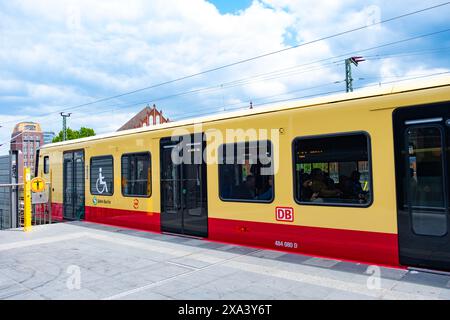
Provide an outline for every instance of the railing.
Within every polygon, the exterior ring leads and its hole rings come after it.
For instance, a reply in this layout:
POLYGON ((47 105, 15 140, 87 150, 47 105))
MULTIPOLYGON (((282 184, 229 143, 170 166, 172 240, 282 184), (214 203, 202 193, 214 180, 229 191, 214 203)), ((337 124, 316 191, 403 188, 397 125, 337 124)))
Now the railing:
MULTIPOLYGON (((24 206, 25 208, 24 193, 24 183, 18 184, 0 184, 0 188, 11 188, 11 194, 15 189, 17 199, 11 199, 12 203, 16 201, 16 205, 11 205, 11 214, 10 220, 16 221, 15 225, 11 225, 10 222, 8 227, 4 222, 5 218, 3 210, 0 207, 0 229, 18 228, 17 227, 23 228, 25 225, 25 213, 24 206), (15 219, 11 219, 14 216, 15 219)), ((46 182, 46 192, 47 194, 45 203, 31 203, 31 224, 32 226, 48 224, 55 223, 52 219, 51 191, 51 184, 46 182)))
POLYGON ((50 193, 51 187, 50 183, 46 183, 46 189, 48 193, 47 197, 47 201, 46 203, 34 204, 32 202, 32 225, 38 225, 49 224, 53 223, 52 218, 51 191, 50 193))
POLYGON ((0 184, 1 201, 0 206, 0 230, 4 229, 17 228, 17 219, 18 215, 17 206, 17 192, 19 185, 15 184, 7 183, 9 184, 0 184))

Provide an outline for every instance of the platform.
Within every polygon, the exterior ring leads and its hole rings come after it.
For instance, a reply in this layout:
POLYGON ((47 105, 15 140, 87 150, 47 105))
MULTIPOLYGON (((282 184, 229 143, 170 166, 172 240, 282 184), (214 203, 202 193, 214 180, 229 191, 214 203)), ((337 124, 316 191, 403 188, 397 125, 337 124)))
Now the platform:
POLYGON ((450 299, 450 276, 448 275, 372 266, 341 261, 238 246, 168 235, 137 231, 82 222, 73 222, 34 227, 32 232, 26 233, 18 230, 0 231, 0 299, 202 299, 401 299, 450 299))

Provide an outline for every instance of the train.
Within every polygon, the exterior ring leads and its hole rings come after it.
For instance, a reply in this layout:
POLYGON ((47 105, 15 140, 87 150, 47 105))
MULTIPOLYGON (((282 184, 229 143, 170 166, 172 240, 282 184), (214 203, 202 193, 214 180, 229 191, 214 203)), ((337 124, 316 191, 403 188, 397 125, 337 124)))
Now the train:
POLYGON ((54 220, 67 221, 77 220, 241 245, 348 261, 403 268, 407 267, 450 271, 449 201, 450 137, 450 77, 440 77, 432 79, 399 83, 352 92, 270 104, 256 108, 229 112, 46 145, 40 147, 35 173, 50 183, 52 216, 54 220))

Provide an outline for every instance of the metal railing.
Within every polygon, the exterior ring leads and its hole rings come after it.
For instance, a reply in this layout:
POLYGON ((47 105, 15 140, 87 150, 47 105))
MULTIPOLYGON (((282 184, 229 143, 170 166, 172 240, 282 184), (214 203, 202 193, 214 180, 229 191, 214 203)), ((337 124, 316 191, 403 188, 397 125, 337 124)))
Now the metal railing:
POLYGON ((1 197, 0 202, 0 230, 14 228, 18 227, 17 222, 18 213, 17 208, 17 192, 19 185, 15 184, 7 183, 9 184, 0 184, 0 193, 1 197))
MULTIPOLYGON (((24 186, 23 182, 18 184, 0 184, 0 188, 11 188, 10 193, 16 192, 15 197, 17 198, 12 198, 11 201, 16 201, 17 205, 12 205, 9 220, 17 222, 15 223, 9 223, 9 226, 4 223, 5 219, 4 210, 0 208, 0 229, 19 228, 23 228, 25 223, 24 196, 24 186)), ((51 184, 46 182, 47 202, 38 204, 32 203, 31 206, 31 225, 34 226, 38 225, 51 224, 56 222, 52 220, 51 189, 51 184)))

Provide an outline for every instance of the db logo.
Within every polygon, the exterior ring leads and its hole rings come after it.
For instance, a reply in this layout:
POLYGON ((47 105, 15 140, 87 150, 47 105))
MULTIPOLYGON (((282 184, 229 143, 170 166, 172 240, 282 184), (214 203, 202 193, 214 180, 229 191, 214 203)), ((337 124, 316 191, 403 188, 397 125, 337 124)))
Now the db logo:
POLYGON ((139 200, 138 199, 134 199, 133 204, 134 209, 138 209, 139 207, 139 200))
POLYGON ((276 220, 278 221, 293 222, 294 220, 294 209, 290 207, 276 207, 276 220))

